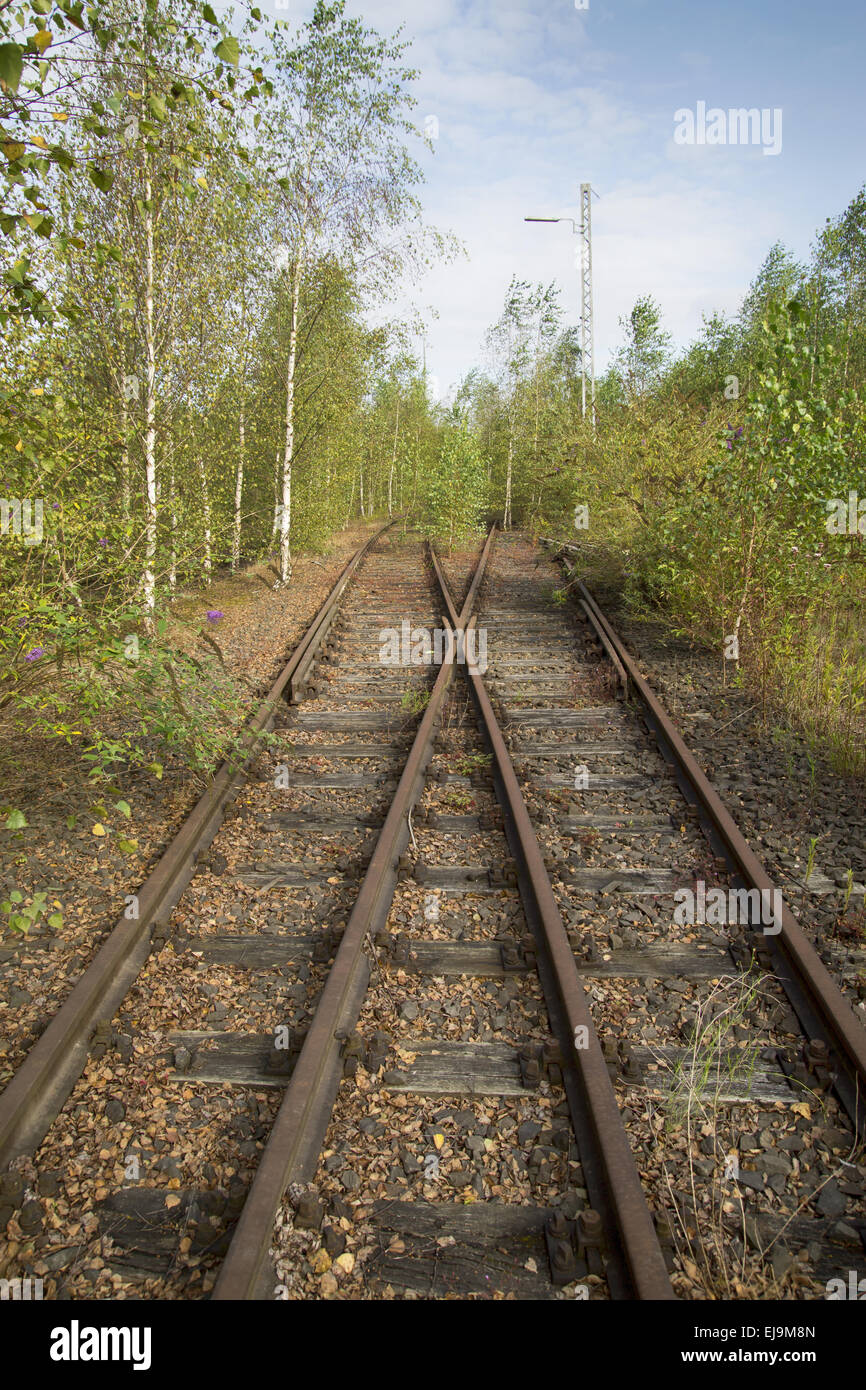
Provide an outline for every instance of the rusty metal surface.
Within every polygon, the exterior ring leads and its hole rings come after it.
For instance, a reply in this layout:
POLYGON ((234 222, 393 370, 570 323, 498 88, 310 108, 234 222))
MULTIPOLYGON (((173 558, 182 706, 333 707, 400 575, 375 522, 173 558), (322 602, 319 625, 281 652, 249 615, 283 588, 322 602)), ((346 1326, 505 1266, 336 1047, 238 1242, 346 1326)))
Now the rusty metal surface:
POLYGON ((603 625, 599 622, 594 608, 585 601, 581 599, 581 606, 588 620, 593 627, 616 672, 620 694, 624 698, 628 698, 628 675, 603 625))
POLYGON ((361 1008, 370 965, 364 943, 387 919, 397 879, 398 859, 409 840, 408 815, 420 795, 441 719, 441 706, 454 674, 453 647, 449 645, 394 796, 259 1165, 212 1295, 217 1300, 253 1299, 261 1296, 276 1212, 289 1183, 306 1179, 315 1168, 318 1151, 329 1121, 341 1073, 339 1044, 353 1029, 361 1008))
POLYGON ((29 1152, 41 1141, 71 1091, 86 1062, 90 1036, 99 1018, 112 1016, 149 954, 154 927, 164 922, 193 875, 196 856, 212 842, 222 821, 226 805, 239 791, 249 762, 257 750, 256 736, 269 726, 298 665, 317 649, 325 618, 336 609, 339 599, 361 560, 387 527, 383 526, 374 533, 347 563, 335 585, 248 725, 241 741, 244 751, 233 767, 224 763, 137 893, 139 913, 137 920, 120 919, 0 1096, 0 1169, 21 1153, 29 1152))
MULTIPOLYGON (((560 1043, 564 1078, 574 1126, 580 1140, 582 1164, 595 1174, 594 1204, 607 1209, 619 1246, 610 1253, 620 1257, 622 1280, 609 1279, 614 1296, 670 1301, 674 1296, 651 1215, 649 1211, 571 947, 513 765, 480 674, 469 665, 465 670, 495 761, 497 784, 513 850, 521 871, 519 880, 529 919, 541 947, 539 968, 552 1025, 560 1043), (587 1153, 587 1139, 595 1153, 587 1153), (575 1047, 578 1037, 585 1046, 575 1047)), ((470 593, 474 600, 482 581, 495 532, 491 529, 470 593)), ((434 554, 434 568, 451 615, 456 611, 440 566, 434 554)), ((465 627, 468 609, 464 604, 458 624, 465 627)))
MULTIPOLYGON (((809 1038, 821 1037, 833 1048, 843 1066, 834 1086, 853 1124, 862 1132, 866 1131, 866 1033, 793 914, 782 902, 781 932, 760 936, 769 948, 781 983, 809 1038)), ((640 673, 635 661, 582 581, 578 585, 583 600, 605 632, 644 707, 663 752, 668 751, 715 834, 735 872, 748 888, 771 892, 775 887, 761 862, 680 735, 655 693, 640 673)))

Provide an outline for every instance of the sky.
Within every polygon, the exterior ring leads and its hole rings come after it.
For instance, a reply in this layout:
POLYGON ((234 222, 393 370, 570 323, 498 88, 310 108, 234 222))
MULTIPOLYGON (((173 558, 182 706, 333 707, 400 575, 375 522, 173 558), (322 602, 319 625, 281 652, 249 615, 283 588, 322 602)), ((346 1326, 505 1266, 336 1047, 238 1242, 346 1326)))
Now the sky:
MULTIPOLYGON (((596 370, 601 373, 624 336, 618 322, 642 295, 653 295, 676 347, 683 347, 700 332, 703 313, 736 311, 771 245, 778 240, 803 259, 825 218, 840 214, 866 180, 866 5, 858 0, 534 0, 348 0, 347 10, 384 35, 401 28, 411 44, 407 60, 421 73, 414 87, 416 125, 439 123, 431 152, 419 138, 412 150, 427 178, 420 190, 426 221, 459 237, 467 256, 436 268, 418 285, 406 286, 396 310, 417 306, 428 320, 425 360, 444 397, 473 366, 485 366, 484 336, 499 316, 510 279, 559 284, 566 324, 580 322, 580 287, 571 225, 525 224, 524 216, 579 218, 579 184, 591 183, 596 370), (758 108, 767 124, 754 143, 735 142, 727 114, 733 108, 758 108), (703 108, 707 141, 698 143, 703 108)), ((294 25, 310 17, 313 0, 257 0, 261 8, 294 25)))

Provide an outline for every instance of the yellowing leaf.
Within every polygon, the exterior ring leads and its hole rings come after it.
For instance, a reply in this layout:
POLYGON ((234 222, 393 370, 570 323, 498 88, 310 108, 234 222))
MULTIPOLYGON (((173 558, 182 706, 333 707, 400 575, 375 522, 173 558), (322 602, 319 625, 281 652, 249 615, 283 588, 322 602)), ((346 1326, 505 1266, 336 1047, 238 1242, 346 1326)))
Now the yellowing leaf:
POLYGON ((47 149, 48 147, 47 143, 43 136, 39 135, 33 135, 31 138, 32 142, 42 149, 47 149))
POLYGON ((791 1110, 809 1121, 811 1118, 811 1110, 809 1105, 805 1102, 799 1102, 791 1105, 791 1110))
POLYGON ((60 111, 62 112, 52 112, 52 116, 55 121, 62 122, 66 122, 68 119, 68 113, 60 111))
POLYGON ((432 1135, 435 1148, 439 1150, 442 1148, 445 1142, 445 1137, 442 1133, 436 1132, 432 1135))
POLYGON ((96 836, 100 837, 105 836, 106 832, 104 826, 98 822, 92 826, 92 833, 96 836))
POLYGON ((4 153, 8 161, 11 162, 21 157, 26 151, 26 145, 15 141, 8 140, 3 142, 2 147, 4 153))
POLYGON ((50 31, 46 30, 38 30, 32 37, 34 43, 41 54, 52 43, 52 35, 50 31))
POLYGON ((202 176, 198 176, 195 181, 202 189, 207 190, 208 186, 206 178, 202 176))
POLYGON ((182 1199, 173 1193, 169 1193, 165 1199, 165 1205, 167 1209, 171 1209, 179 1205, 182 1199))

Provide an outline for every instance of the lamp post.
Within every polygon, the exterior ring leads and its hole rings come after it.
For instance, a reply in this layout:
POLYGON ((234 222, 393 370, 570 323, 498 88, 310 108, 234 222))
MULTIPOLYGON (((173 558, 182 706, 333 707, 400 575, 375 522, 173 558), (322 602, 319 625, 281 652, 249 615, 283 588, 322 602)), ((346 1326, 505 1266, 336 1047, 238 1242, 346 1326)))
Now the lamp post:
POLYGON ((575 236, 580 236, 581 302, 581 382, 582 416, 586 417, 586 381, 589 376, 592 419, 595 430, 594 320, 592 286, 591 205, 591 185, 583 182, 580 186, 581 202, 581 222, 579 226, 574 219, 567 217, 548 218, 540 217, 524 217, 525 222, 542 222, 547 223, 570 222, 575 236))

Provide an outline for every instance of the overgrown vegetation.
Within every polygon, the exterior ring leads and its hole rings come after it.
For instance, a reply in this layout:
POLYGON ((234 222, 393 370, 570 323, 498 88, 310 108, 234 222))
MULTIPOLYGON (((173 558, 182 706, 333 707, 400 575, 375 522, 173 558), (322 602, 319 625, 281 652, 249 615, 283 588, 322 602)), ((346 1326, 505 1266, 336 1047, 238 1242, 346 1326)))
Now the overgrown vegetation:
MULTIPOLYGON (((403 276, 456 253, 456 242, 423 224, 411 151, 414 74, 400 36, 382 36, 323 0, 298 32, 249 5, 224 17, 199 0, 110 0, 86 10, 75 0, 27 0, 0 7, 0 335, 0 531, 0 710, 8 725, 73 746, 97 781, 115 782, 130 767, 160 775, 167 757, 207 774, 230 745, 247 694, 225 670, 209 614, 185 657, 168 645, 165 618, 179 592, 267 556, 287 586, 297 551, 322 549, 349 522, 399 513, 449 549, 466 542, 491 511, 509 525, 580 542, 583 565, 617 583, 635 611, 664 614, 680 632, 715 649, 726 670, 750 682, 768 707, 782 707, 849 771, 866 766, 863 555, 866 328, 866 192, 820 232, 809 265, 798 266, 779 245, 771 250, 736 319, 710 316, 698 341, 675 358, 653 299, 644 295, 624 323, 624 344, 598 386, 596 420, 582 416, 579 333, 564 323, 557 288, 513 279, 487 341, 488 369, 470 374, 448 406, 436 405, 411 344, 416 322, 371 328, 367 309, 384 304, 403 276)), ((28 808, 0 805, 6 823, 28 808)))
POLYGON ((410 152, 413 77, 402 40, 381 36, 322 0, 300 30, 251 8, 221 17, 199 0, 109 0, 85 10, 74 0, 25 0, 0 7, 0 335, 0 521, 0 709, 15 728, 72 745, 98 782, 137 767, 158 776, 172 756, 205 775, 227 750, 247 694, 226 670, 213 632, 221 614, 200 615, 185 656, 168 637, 180 619, 174 596, 244 563, 273 555, 282 585, 290 584, 295 552, 322 549, 350 521, 399 510, 426 509, 435 531, 438 481, 453 468, 466 482, 444 535, 461 536, 476 466, 474 441, 434 411, 424 372, 406 347, 417 324, 369 328, 365 309, 385 303, 401 276, 454 253, 455 243, 424 225, 416 192, 421 173, 410 152))
POLYGON ((748 682, 768 711, 782 709, 844 771, 862 774, 866 766, 866 629, 863 624, 866 517, 866 189, 818 234, 809 265, 798 265, 779 244, 771 249, 735 319, 709 316, 696 343, 675 357, 657 305, 646 295, 623 322, 624 343, 597 387, 596 421, 581 412, 579 348, 573 331, 563 328, 555 290, 513 281, 491 340, 495 358, 489 375, 468 378, 460 397, 487 458, 493 503, 504 520, 581 546, 581 568, 617 587, 637 613, 662 615, 681 634, 716 651, 725 674, 748 682))

